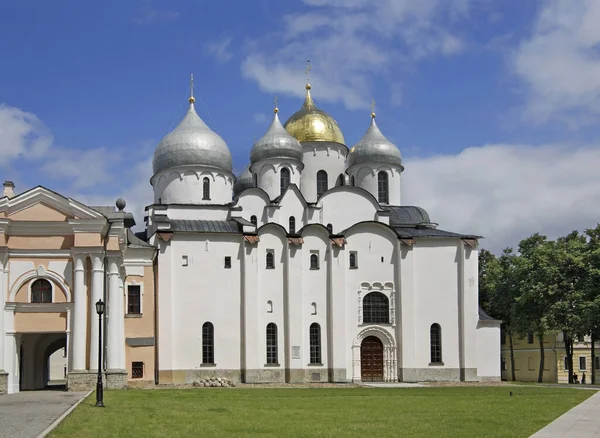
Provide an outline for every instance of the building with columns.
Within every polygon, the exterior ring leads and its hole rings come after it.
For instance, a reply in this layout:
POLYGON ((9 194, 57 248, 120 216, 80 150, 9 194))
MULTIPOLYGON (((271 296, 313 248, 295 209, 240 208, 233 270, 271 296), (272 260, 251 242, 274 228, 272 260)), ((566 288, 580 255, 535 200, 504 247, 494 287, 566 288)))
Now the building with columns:
POLYGON ((106 300, 102 369, 108 386, 190 383, 203 378, 218 377, 244 382, 476 381, 500 379, 500 323, 478 307, 478 236, 441 230, 423 208, 401 204, 401 181, 404 168, 400 150, 382 134, 373 112, 363 137, 349 149, 335 119, 315 105, 309 84, 302 107, 282 125, 276 107, 271 124, 249 150, 249 164, 237 178, 233 173, 231 153, 224 139, 208 127, 195 111, 193 95, 186 116, 158 145, 153 156, 153 203, 146 208, 145 230, 133 233, 134 222, 122 199, 114 207, 89 207, 39 186, 14 197, 9 183, 0 202, 0 359, 0 392, 5 379, 7 392, 44 387, 47 382, 48 356, 66 346, 68 388, 93 387, 98 366, 98 319, 93 306, 100 297, 106 300))

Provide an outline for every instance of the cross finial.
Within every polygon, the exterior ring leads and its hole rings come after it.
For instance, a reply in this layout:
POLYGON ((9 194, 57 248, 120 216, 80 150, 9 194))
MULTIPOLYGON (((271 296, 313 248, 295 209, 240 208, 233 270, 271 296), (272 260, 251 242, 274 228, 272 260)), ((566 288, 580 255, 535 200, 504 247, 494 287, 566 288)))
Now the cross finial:
POLYGON ((376 100, 372 99, 371 106, 371 117, 374 118, 376 117, 376 114, 374 110, 375 108, 375 101, 376 100))
POLYGON ((306 89, 309 90, 310 90, 311 87, 310 82, 310 73, 311 67, 310 60, 307 60, 307 66, 305 71, 306 79, 306 89))
POLYGON ((194 93, 194 81, 193 74, 191 74, 190 77, 190 98, 187 100, 191 103, 193 103, 195 102, 194 93))
POLYGON ((278 113, 279 109, 278 111, 278 97, 276 94, 274 101, 275 106, 274 109, 274 113, 278 113))

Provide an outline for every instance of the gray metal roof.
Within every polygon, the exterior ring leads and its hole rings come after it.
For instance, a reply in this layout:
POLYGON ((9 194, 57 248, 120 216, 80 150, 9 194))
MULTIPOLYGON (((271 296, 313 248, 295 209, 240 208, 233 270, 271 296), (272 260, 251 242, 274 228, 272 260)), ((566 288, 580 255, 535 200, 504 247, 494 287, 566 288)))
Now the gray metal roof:
POLYGON ((277 158, 290 159, 302 161, 303 155, 303 150, 298 140, 288 133, 284 128, 279 120, 277 112, 275 112, 273 120, 268 130, 253 146, 250 152, 250 159, 253 164, 265 159, 277 158))
POLYGON ((497 319, 492 317, 481 307, 479 307, 479 320, 482 320, 497 321, 497 319))
POLYGON ((373 115, 371 124, 364 136, 359 141, 355 146, 350 149, 347 159, 347 167, 349 168, 355 165, 363 163, 383 163, 402 167, 402 157, 399 149, 384 136, 376 124, 374 114, 373 115))
POLYGON ((395 231, 396 231, 400 238, 461 238, 465 239, 468 238, 477 239, 481 236, 468 235, 446 231, 438 229, 432 228, 417 228, 397 227, 393 227, 395 231))
POLYGON ((389 212, 390 226, 394 227, 413 226, 424 224, 430 224, 431 222, 429 215, 423 208, 415 206, 393 206, 382 209, 389 212))
POLYGON ((193 220, 175 219, 170 221, 171 227, 171 231, 176 232, 196 232, 219 233, 240 233, 240 225, 235 221, 203 220, 193 220))
POLYGON ((230 151, 224 140, 204 123, 195 111, 192 98, 187 114, 177 127, 163 138, 155 150, 153 158, 153 169, 154 173, 173 167, 187 165, 200 165, 214 167, 232 172, 232 159, 230 151))
POLYGON ((128 246, 133 247, 153 247, 152 245, 141 239, 137 236, 129 229, 127 231, 127 240, 128 246))

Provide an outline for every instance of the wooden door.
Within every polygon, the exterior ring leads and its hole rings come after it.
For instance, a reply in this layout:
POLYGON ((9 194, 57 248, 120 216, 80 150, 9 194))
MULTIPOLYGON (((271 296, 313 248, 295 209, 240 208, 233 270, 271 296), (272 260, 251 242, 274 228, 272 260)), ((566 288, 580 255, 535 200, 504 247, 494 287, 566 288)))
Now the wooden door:
POLYGON ((381 341, 375 336, 369 336, 362 341, 361 348, 361 380, 370 382, 383 381, 383 346, 381 341))

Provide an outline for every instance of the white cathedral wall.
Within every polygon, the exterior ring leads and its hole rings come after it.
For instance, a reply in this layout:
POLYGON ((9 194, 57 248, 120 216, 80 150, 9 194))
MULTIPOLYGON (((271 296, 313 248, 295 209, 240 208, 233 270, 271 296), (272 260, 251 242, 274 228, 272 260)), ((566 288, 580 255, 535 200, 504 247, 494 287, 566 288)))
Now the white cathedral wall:
POLYGON ((227 220, 229 215, 229 207, 225 206, 215 206, 210 208, 195 206, 181 206, 169 205, 167 212, 167 216, 171 219, 203 220, 227 220))
POLYGON ((318 171, 325 170, 328 176, 328 189, 335 187, 336 181, 340 174, 344 174, 345 170, 345 161, 347 153, 347 148, 341 144, 326 142, 307 142, 302 143, 303 149, 303 161, 304 167, 301 180, 300 189, 307 202, 317 202, 317 187, 316 180, 318 171))
POLYGON ((281 195, 281 184, 280 175, 281 169, 285 167, 290 170, 290 183, 300 186, 301 176, 300 167, 302 163, 291 160, 282 164, 280 160, 269 159, 271 160, 264 160, 251 165, 250 172, 257 175, 258 187, 265 191, 268 195, 270 199, 274 199, 281 195))
POLYGON ((252 188, 243 192, 237 200, 236 207, 241 207, 241 212, 232 212, 232 215, 235 214, 241 215, 245 219, 249 221, 252 215, 257 216, 257 226, 259 227, 268 220, 267 211, 266 207, 269 202, 267 195, 259 189, 252 188))
POLYGON ((218 169, 199 166, 182 166, 175 168, 167 169, 156 174, 152 177, 151 182, 154 193, 154 202, 158 204, 188 204, 221 205, 230 203, 232 200, 234 176, 230 173, 218 169), (208 177, 210 186, 210 200, 203 199, 203 179, 208 177))
POLYGON ((388 174, 388 189, 389 205, 401 206, 401 172, 399 168, 393 168, 387 165, 383 166, 375 164, 365 164, 367 165, 353 166, 349 171, 352 179, 353 175, 355 180, 354 186, 362 188, 371 193, 378 200, 378 175, 381 170, 388 174))
POLYGON ((477 375, 480 380, 487 381, 497 381, 501 380, 501 375, 500 326, 500 322, 494 321, 482 321, 476 331, 477 363, 477 375))
POLYGON ((321 213, 321 223, 325 226, 330 223, 333 225, 333 232, 336 233, 342 232, 358 222, 377 220, 376 207, 373 201, 365 196, 356 193, 349 187, 324 195, 320 201, 323 207, 321 213))
POLYGON ((214 351, 216 368, 220 370, 240 370, 240 311, 241 235, 229 235, 183 234, 177 233, 171 241, 172 261, 172 272, 170 293, 173 297, 171 305, 172 345, 172 370, 202 370, 202 325, 206 322, 211 322, 214 327, 214 351), (231 256, 232 269, 224 268, 224 256, 231 256), (187 256, 187 266, 182 266, 182 256, 187 256))
POLYGON ((290 232, 289 227, 289 218, 293 216, 295 219, 295 229, 297 233, 306 223, 304 212, 305 212, 305 208, 296 191, 292 190, 288 190, 285 196, 280 202, 280 206, 278 210, 278 223, 284 227, 288 233, 290 232))

